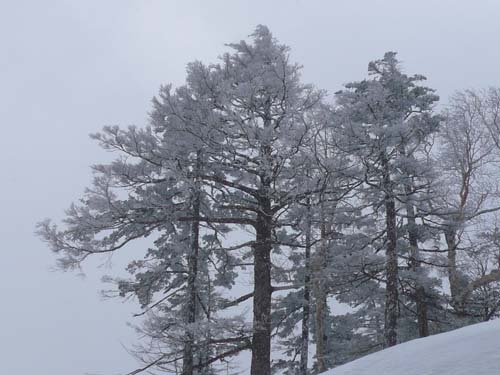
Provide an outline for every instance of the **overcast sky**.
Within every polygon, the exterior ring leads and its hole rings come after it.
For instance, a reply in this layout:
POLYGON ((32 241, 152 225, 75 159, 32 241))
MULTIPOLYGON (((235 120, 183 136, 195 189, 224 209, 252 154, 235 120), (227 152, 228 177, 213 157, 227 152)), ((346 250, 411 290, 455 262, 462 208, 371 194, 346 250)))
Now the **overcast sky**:
MULTIPOLYGON (((100 282, 101 275, 118 272, 120 258, 114 259, 115 268, 95 267, 104 261, 94 261, 84 268, 86 277, 52 271, 54 256, 33 234, 35 223, 47 217, 60 218, 70 202, 78 199, 91 177, 88 166, 111 157, 96 146, 87 135, 106 125, 146 124, 151 99, 162 83, 182 84, 186 64, 195 59, 213 63, 225 50, 224 44, 246 38, 258 24, 266 24, 280 41, 291 46, 293 59, 304 65, 304 80, 334 93, 343 83, 363 78, 369 61, 380 57, 388 50, 397 51, 408 73, 421 73, 429 78, 428 85, 437 89, 444 103, 453 90, 474 87, 500 86, 500 0, 451 1, 439 0, 348 0, 219 1, 35 0, 0 1, 0 158, 1 164, 0 205, 0 373, 11 375, 46 375, 117 374, 131 370, 136 364, 123 347, 133 344, 135 335, 126 324, 137 309, 137 305, 102 300, 99 291, 108 287, 100 282)), ((129 253, 140 253, 141 249, 131 247, 129 253)))

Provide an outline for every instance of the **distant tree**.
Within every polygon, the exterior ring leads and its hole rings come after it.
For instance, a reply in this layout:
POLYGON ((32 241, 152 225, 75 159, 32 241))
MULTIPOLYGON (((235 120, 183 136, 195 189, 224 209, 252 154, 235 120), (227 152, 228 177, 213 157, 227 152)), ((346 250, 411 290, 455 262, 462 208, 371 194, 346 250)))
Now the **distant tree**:
MULTIPOLYGON (((491 250, 497 252, 495 214, 500 208, 498 197, 498 178, 494 166, 498 157, 495 140, 492 132, 494 128, 496 105, 491 96, 495 91, 484 92, 468 91, 457 92, 452 98, 447 108, 445 121, 439 137, 441 148, 438 161, 441 172, 441 194, 440 211, 441 225, 446 245, 447 259, 447 275, 450 288, 451 305, 458 314, 480 315, 473 306, 478 303, 470 300, 472 293, 478 294, 482 288, 492 286, 500 280, 497 262, 491 260, 491 250)), ((496 296, 489 303, 488 314, 496 309, 496 296)), ((478 297, 483 299, 483 312, 485 307, 484 296, 478 297)))

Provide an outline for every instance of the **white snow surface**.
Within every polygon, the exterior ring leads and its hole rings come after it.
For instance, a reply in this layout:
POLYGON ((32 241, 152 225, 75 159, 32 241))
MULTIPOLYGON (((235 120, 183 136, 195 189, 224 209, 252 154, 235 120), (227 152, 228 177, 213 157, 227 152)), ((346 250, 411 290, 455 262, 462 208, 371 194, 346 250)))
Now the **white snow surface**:
POLYGON ((366 356, 328 371, 323 375, 500 375, 500 319, 492 321, 476 324, 452 331, 425 338, 417 339, 366 356))

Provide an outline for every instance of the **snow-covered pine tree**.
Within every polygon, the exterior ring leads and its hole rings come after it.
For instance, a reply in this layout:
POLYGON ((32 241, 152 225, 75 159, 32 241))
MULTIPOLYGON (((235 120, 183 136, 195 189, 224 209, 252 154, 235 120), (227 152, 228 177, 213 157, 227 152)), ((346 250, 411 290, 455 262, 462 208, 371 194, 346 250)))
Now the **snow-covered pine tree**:
MULTIPOLYGON (((59 262, 64 269, 76 267, 89 256, 133 249, 133 241, 148 238, 152 239, 149 249, 134 256, 127 269, 133 276, 133 280, 115 279, 121 296, 135 295, 141 304, 146 320, 140 331, 151 338, 152 344, 138 349, 136 354, 146 363, 142 370, 153 368, 167 369, 182 361, 182 375, 206 374, 206 368, 215 360, 233 354, 236 339, 249 346, 243 323, 237 319, 217 318, 218 294, 204 282, 211 278, 226 280, 224 287, 230 286, 232 276, 223 264, 212 268, 208 259, 217 255, 206 253, 210 248, 208 240, 200 247, 200 215, 210 211, 209 201, 199 182, 198 174, 204 169, 201 162, 202 146, 192 138, 181 138, 175 123, 169 122, 163 133, 158 133, 158 127, 139 130, 133 127, 123 130, 116 127, 107 127, 95 137, 105 149, 118 152, 120 156, 112 163, 94 166, 95 176, 92 187, 88 189, 80 204, 71 206, 64 221, 65 227, 62 231, 48 221, 39 224, 39 233, 59 256, 59 262)), ((210 237, 228 231, 223 225, 216 223, 203 229, 203 236, 210 237)))
MULTIPOLYGON (((208 169, 198 177, 206 189, 213 191, 212 202, 215 216, 200 218, 204 222, 240 225, 254 232, 254 238, 249 242, 243 242, 233 246, 252 249, 249 255, 253 260, 254 276, 254 291, 246 296, 253 298, 252 362, 251 373, 261 375, 270 374, 271 368, 272 305, 271 296, 274 291, 285 288, 295 288, 295 285, 272 285, 273 278, 279 283, 284 281, 274 276, 280 273, 272 264, 272 254, 278 255, 289 245, 285 227, 293 225, 285 214, 289 207, 324 189, 325 182, 323 176, 315 176, 313 180, 306 173, 316 161, 304 149, 311 141, 314 134, 310 116, 321 103, 322 93, 300 82, 300 66, 289 62, 289 47, 278 44, 266 27, 260 25, 252 35, 253 43, 242 42, 229 45, 235 52, 223 55, 221 63, 207 66, 200 63, 192 64, 187 79, 192 91, 183 101, 197 101, 198 107, 207 109, 204 115, 194 119, 199 121, 198 126, 188 131, 205 143, 204 164, 208 169)), ((184 121, 193 121, 194 116, 176 112, 171 104, 169 92, 165 90, 161 104, 163 113, 179 116, 184 121)))
POLYGON ((344 121, 343 128, 350 139, 350 152, 359 160, 361 177, 364 181, 363 192, 364 198, 370 202, 373 216, 377 216, 380 211, 384 213, 383 236, 383 246, 386 255, 385 264, 385 315, 384 333, 386 346, 394 346, 397 342, 399 306, 399 287, 398 283, 400 247, 400 238, 397 222, 400 209, 399 204, 400 198, 408 195, 405 191, 411 180, 407 163, 425 138, 436 130, 440 118, 432 114, 433 106, 438 99, 432 90, 418 84, 426 78, 420 75, 408 76, 402 72, 394 52, 387 52, 382 59, 371 62, 368 69, 371 78, 347 84, 346 89, 336 94, 339 115, 344 121))

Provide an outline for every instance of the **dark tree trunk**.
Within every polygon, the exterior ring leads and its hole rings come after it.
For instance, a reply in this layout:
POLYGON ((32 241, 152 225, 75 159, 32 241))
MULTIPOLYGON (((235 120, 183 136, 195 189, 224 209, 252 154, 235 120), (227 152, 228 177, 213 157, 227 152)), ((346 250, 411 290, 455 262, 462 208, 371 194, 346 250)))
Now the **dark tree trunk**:
POLYGON ((265 114, 263 118, 263 128, 261 152, 260 154, 262 163, 260 167, 262 172, 260 176, 260 189, 257 201, 259 208, 257 215, 255 227, 256 235, 256 241, 253 247, 254 259, 254 287, 253 310, 253 331, 252 344, 251 375, 271 375, 271 335, 272 331, 271 320, 271 300, 272 296, 271 273, 271 261, 273 218, 272 203, 270 194, 272 179, 272 147, 271 142, 266 135, 267 130, 272 126, 271 109, 271 101, 269 97, 265 105, 265 114))
POLYGON ((325 271, 327 263, 329 239, 331 228, 322 205, 321 210, 321 223, 320 232, 321 240, 319 250, 315 255, 314 278, 315 310, 315 325, 316 347, 316 369, 318 373, 324 372, 328 370, 327 359, 327 336, 325 327, 327 316, 327 293, 325 283, 325 271))
MULTIPOLYGON (((415 302, 417 315, 417 322, 419 334, 419 337, 425 337, 429 335, 428 314, 428 308, 425 288, 422 284, 419 278, 421 269, 421 264, 420 253, 418 245, 418 232, 416 222, 416 216, 415 207, 412 201, 412 195, 414 192, 414 186, 409 177, 412 174, 405 170, 405 173, 408 179, 405 185, 406 202, 405 206, 406 210, 408 229, 408 233, 410 249, 410 259, 409 266, 415 277, 414 284, 415 292, 413 298, 415 302)), ((402 157, 406 157, 406 147, 402 143, 400 153, 402 157)))
POLYGON ((271 297, 272 293, 271 278, 271 261, 270 257, 272 245, 271 243, 272 227, 271 203, 267 197, 260 198, 260 206, 262 210, 257 216, 256 225, 256 242, 253 247, 254 257, 254 288, 253 311, 253 331, 252 348, 251 375, 271 375, 271 297))
MULTIPOLYGON (((410 267, 415 276, 415 301, 417 313, 417 319, 419 334, 420 337, 427 337, 429 333, 427 306, 425 289, 418 277, 419 277, 419 270, 421 266, 419 249, 418 244, 418 237, 416 223, 415 207, 411 203, 407 201, 406 206, 408 225, 408 232, 410 248, 410 267)), ((410 189, 406 188, 407 200, 409 199, 410 189)))
POLYGON ((451 304, 457 311, 462 312, 463 310, 463 304, 459 304, 459 297, 461 292, 459 275, 457 265, 457 253, 456 230, 451 226, 446 228, 444 232, 446 244, 447 244, 447 251, 448 265, 447 269, 448 273, 448 279, 450 287, 451 299, 452 300, 451 304))
MULTIPOLYGON (((195 176, 194 186, 192 196, 192 214, 194 219, 191 223, 190 238, 190 252, 188 256, 188 277, 187 284, 188 298, 186 312, 186 320, 189 326, 196 322, 197 306, 197 279, 198 269, 199 247, 199 235, 200 197, 199 184, 195 176)), ((183 362, 182 375, 193 375, 194 369, 194 343, 195 337, 189 330, 186 333, 186 339, 183 351, 183 362)), ((199 171, 200 165, 200 155, 198 154, 196 164, 197 171, 199 171)))
POLYGON ((387 238, 386 245, 386 290, 385 313, 385 323, 384 330, 385 346, 390 347, 397 344, 398 312, 398 265, 397 242, 396 212, 395 201, 388 162, 385 154, 382 155, 383 177, 383 184, 386 215, 386 234, 387 238))
POLYGON ((422 286, 417 286, 415 299, 416 297, 417 318, 419 333, 419 337, 425 337, 429 336, 428 313, 427 315, 428 310, 426 301, 426 297, 425 288, 422 286))
POLYGON ((386 292, 385 315, 385 345, 388 347, 393 346, 397 344, 398 294, 398 260, 397 253, 396 214, 394 198, 386 197, 386 214, 387 236, 386 263, 386 292))
POLYGON ((310 294, 311 264, 310 260, 311 246, 311 235, 312 227, 310 207, 310 203, 308 198, 307 207, 307 211, 305 241, 305 272, 304 281, 302 317, 301 347, 300 352, 300 362, 299 375, 307 375, 308 371, 309 338, 310 303, 310 294))

